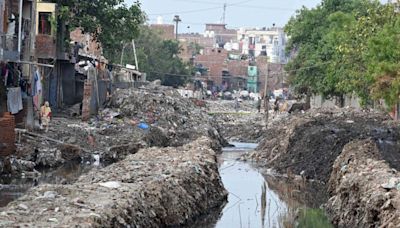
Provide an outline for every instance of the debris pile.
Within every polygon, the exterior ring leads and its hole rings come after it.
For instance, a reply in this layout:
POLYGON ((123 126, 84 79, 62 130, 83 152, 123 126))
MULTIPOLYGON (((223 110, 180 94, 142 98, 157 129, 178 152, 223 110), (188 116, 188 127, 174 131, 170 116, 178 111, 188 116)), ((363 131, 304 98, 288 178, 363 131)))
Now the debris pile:
POLYGON ((227 193, 224 189, 219 175, 216 154, 211 148, 211 140, 203 138, 189 144, 175 148, 159 148, 143 149, 121 161, 100 170, 91 172, 80 177, 78 181, 70 185, 44 185, 33 188, 24 196, 0 210, 0 227, 20 226, 59 227, 67 226, 100 227, 155 227, 178 226, 190 223, 193 219, 214 208, 218 208, 227 199, 227 193))
MULTIPOLYGON (((391 126, 387 121, 390 117, 377 113, 366 113, 350 112, 341 110, 325 112, 321 111, 309 112, 303 115, 295 115, 283 118, 273 122, 269 126, 264 139, 260 144, 256 151, 246 156, 246 159, 257 161, 260 165, 276 169, 279 173, 285 173, 290 172, 298 175, 300 174, 308 179, 316 179, 326 183, 330 176, 332 169, 332 165, 346 144, 356 139, 365 139, 370 137, 377 141, 381 139, 391 140, 395 142, 400 138, 400 132, 397 126, 391 126)), ((383 153, 384 158, 390 163, 391 157, 391 153, 383 153)), ((400 168, 400 165, 393 162, 392 165, 396 168, 400 168)))
MULTIPOLYGON (((335 162, 329 184, 330 192, 332 196, 326 205, 326 209, 334 224, 339 227, 400 227, 400 173, 396 170, 391 168, 385 161, 374 140, 368 139, 351 142, 345 146, 342 153, 335 162)), ((397 163, 399 161, 397 156, 397 163)))
MULTIPOLYGON (((141 148, 154 147, 180 146, 195 140, 200 137, 205 136, 213 140, 213 149, 219 150, 228 144, 221 136, 218 125, 207 113, 205 109, 194 104, 192 100, 181 97, 177 91, 171 88, 151 85, 145 88, 135 89, 117 90, 107 108, 101 111, 98 115, 83 123, 79 118, 72 118, 54 117, 51 122, 49 132, 33 133, 24 131, 19 133, 21 135, 14 158, 34 162, 39 167, 57 167, 72 160, 82 160, 94 163, 94 156, 99 156, 102 162, 109 164, 122 159, 129 155, 137 152, 141 148)), ((13 174, 18 174, 17 169, 11 169, 13 174)))
POLYGON ((221 126, 220 131, 223 137, 233 142, 250 142, 254 143, 259 142, 262 138, 265 131, 265 127, 263 123, 263 114, 259 113, 255 106, 257 101, 251 101, 247 100, 240 102, 240 109, 237 113, 234 107, 234 101, 229 101, 221 100, 219 101, 207 101, 207 105, 209 113, 213 116, 215 120, 221 126))
POLYGON ((150 89, 138 89, 120 90, 116 91, 113 97, 111 105, 114 109, 118 109, 123 117, 130 118, 130 122, 134 124, 144 123, 158 129, 150 131, 150 136, 145 139, 151 146, 180 146, 190 142, 202 136, 207 136, 217 141, 215 145, 218 145, 218 149, 227 144, 225 140, 220 135, 218 131, 218 127, 215 122, 209 117, 205 111, 193 102, 193 100, 183 98, 177 91, 169 88, 157 87, 158 89, 148 90, 150 89), (151 136, 152 132, 156 135, 151 136), (160 139, 160 141, 154 139, 160 139))

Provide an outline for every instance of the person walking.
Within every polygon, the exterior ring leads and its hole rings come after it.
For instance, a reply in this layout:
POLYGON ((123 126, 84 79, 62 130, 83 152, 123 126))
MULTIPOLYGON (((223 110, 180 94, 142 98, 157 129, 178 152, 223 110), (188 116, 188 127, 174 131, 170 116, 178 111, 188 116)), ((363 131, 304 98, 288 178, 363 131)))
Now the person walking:
POLYGON ((46 101, 42 107, 41 108, 40 113, 42 125, 42 127, 44 127, 47 129, 44 131, 48 132, 49 124, 50 124, 51 114, 51 108, 49 106, 49 102, 46 101))

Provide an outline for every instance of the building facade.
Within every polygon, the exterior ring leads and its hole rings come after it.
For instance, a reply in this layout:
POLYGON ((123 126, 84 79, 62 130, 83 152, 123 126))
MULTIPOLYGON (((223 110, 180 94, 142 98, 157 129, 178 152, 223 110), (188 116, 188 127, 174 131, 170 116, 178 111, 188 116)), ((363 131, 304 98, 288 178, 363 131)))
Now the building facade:
POLYGON ((284 64, 288 62, 288 59, 285 50, 287 41, 287 37, 282 28, 273 27, 273 28, 254 29, 250 29, 242 28, 238 30, 237 37, 239 45, 239 49, 242 53, 253 57, 264 56, 268 56, 271 63, 280 63, 284 64))

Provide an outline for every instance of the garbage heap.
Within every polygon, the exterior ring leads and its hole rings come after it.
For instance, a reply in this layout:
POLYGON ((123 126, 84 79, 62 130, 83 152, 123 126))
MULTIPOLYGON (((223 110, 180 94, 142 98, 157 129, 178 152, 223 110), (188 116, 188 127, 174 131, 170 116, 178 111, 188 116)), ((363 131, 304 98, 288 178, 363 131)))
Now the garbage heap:
POLYGON ((213 149, 220 150, 222 145, 226 147, 227 143, 220 134, 218 124, 207 113, 205 109, 197 106, 193 100, 183 98, 177 91, 167 87, 157 87, 151 88, 120 90, 116 91, 113 97, 110 107, 114 110, 118 110, 123 118, 129 118, 131 123, 144 127, 149 126, 149 134, 145 137, 145 141, 151 146, 180 146, 188 143, 202 136, 207 136, 214 140, 213 149))
MULTIPOLYGON (((390 117, 380 113, 375 113, 371 112, 367 113, 344 110, 317 110, 303 114, 293 115, 286 117, 271 121, 262 141, 256 151, 246 156, 247 159, 256 161, 262 166, 271 167, 281 173, 292 173, 298 175, 300 174, 308 179, 315 179, 327 183, 331 174, 333 165, 337 157, 341 154, 344 146, 348 143, 354 140, 372 138, 377 142, 381 139, 386 139, 395 143, 386 145, 387 149, 393 148, 395 150, 400 135, 400 131, 399 127, 390 123, 390 117)), ((394 167, 400 168, 399 164, 393 161, 392 156, 400 157, 395 153, 385 153, 386 150, 381 150, 383 156, 387 162, 394 167)))
POLYGON ((400 227, 400 175, 397 170, 391 168, 385 161, 374 140, 368 139, 354 141, 346 145, 342 153, 335 162, 329 184, 329 189, 332 196, 326 205, 326 209, 335 226, 340 227, 400 227))
POLYGON ((33 188, 25 195, 0 210, 0 227, 13 227, 26 226, 49 227, 156 227, 177 226, 188 224, 197 217, 214 208, 219 208, 227 198, 227 193, 222 184, 218 171, 218 166, 216 154, 211 148, 211 141, 205 137, 181 147, 157 148, 143 149, 121 161, 100 170, 93 171, 80 177, 78 181, 70 185, 43 185, 33 188))

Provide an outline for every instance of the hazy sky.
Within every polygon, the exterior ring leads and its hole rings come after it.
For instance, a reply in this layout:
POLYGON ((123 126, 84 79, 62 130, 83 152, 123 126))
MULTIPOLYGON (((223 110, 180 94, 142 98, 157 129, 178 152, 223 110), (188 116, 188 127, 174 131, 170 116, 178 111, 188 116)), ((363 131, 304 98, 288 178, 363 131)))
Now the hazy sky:
MULTIPOLYGON (((182 21, 179 31, 180 33, 193 32, 203 32, 205 23, 217 23, 221 22, 223 11, 223 4, 227 3, 226 14, 226 23, 229 28, 235 28, 247 26, 254 27, 271 27, 274 22, 278 26, 284 26, 291 16, 295 14, 295 11, 303 6, 310 7, 316 6, 322 0, 139 0, 142 4, 142 8, 147 14, 151 23, 155 23, 158 16, 162 16, 164 23, 172 23, 173 16, 177 14, 181 17, 182 21)), ((136 0, 124 0, 129 4, 136 0)))

